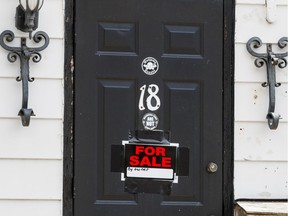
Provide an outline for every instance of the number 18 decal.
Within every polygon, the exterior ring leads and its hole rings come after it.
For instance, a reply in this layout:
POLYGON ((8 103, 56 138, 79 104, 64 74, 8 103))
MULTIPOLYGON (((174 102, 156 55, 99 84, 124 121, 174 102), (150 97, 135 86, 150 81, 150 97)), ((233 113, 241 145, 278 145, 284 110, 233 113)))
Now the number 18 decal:
MULTIPOLYGON (((147 108, 151 111, 155 111, 159 109, 161 104, 160 99, 157 95, 157 94, 159 91, 159 87, 155 84, 150 84, 148 87, 147 91, 149 95, 146 100, 146 104, 147 108)), ((145 110, 144 102, 144 98, 146 91, 146 85, 143 85, 140 89, 141 92, 139 102, 139 106, 138 104, 139 110, 145 110)))

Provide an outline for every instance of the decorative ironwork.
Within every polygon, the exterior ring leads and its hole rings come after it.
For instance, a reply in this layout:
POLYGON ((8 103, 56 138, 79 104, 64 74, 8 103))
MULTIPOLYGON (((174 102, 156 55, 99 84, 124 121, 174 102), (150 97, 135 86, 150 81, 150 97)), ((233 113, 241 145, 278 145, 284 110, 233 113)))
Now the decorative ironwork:
MULTIPOLYGON (((258 57, 255 60, 255 66, 259 68, 266 64, 267 72, 267 82, 262 83, 263 88, 269 86, 269 101, 268 114, 265 116, 268 121, 269 128, 274 130, 277 129, 281 116, 275 113, 275 105, 276 101, 275 92, 275 87, 278 87, 282 84, 276 82, 275 67, 277 64, 280 69, 287 67, 287 60, 284 58, 288 56, 288 52, 278 53, 274 53, 272 50, 272 44, 270 43, 266 44, 267 49, 267 53, 258 53, 253 50, 262 47, 262 40, 258 37, 253 37, 247 42, 246 47, 249 53, 253 56, 258 57)), ((288 37, 281 37, 278 42, 278 46, 281 50, 286 47, 288 42, 288 37)))
POLYGON ((45 49, 49 44, 49 39, 48 35, 44 32, 40 31, 35 33, 33 37, 33 42, 38 43, 45 41, 43 45, 39 47, 31 48, 26 45, 26 38, 21 38, 21 47, 12 47, 6 44, 7 42, 9 43, 13 41, 15 37, 13 32, 9 30, 5 30, 0 36, 0 44, 5 50, 10 51, 7 57, 9 62, 13 63, 17 60, 18 56, 20 60, 20 76, 16 77, 17 82, 22 81, 22 107, 17 115, 21 116, 22 124, 24 126, 29 126, 30 121, 30 117, 35 115, 32 109, 28 108, 28 82, 33 82, 35 79, 30 77, 29 66, 29 61, 32 57, 32 62, 38 63, 41 59, 41 55, 39 52, 45 49))

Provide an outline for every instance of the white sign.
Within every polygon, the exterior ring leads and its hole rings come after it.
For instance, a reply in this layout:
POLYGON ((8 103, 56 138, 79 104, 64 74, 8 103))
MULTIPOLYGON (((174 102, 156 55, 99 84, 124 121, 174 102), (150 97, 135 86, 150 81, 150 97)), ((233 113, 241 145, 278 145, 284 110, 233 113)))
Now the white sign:
POLYGON ((148 113, 144 115, 142 119, 142 123, 145 129, 149 130, 153 130, 153 129, 157 128, 159 120, 158 119, 157 115, 152 113, 148 113))
POLYGON ((156 168, 138 167, 127 167, 127 171, 126 173, 127 177, 142 178, 148 178, 165 179, 173 179, 174 176, 173 169, 166 169, 156 168))

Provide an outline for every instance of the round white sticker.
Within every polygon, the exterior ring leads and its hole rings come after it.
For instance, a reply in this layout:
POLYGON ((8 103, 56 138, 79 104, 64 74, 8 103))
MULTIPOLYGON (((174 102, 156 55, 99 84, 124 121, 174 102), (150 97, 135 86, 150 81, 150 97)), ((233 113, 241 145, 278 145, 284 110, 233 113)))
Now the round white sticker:
POLYGON ((159 68, 159 64, 157 60, 155 58, 151 57, 148 57, 143 60, 141 65, 143 72, 147 74, 148 75, 153 75, 157 72, 159 68))
POLYGON ((144 128, 148 130, 152 130, 156 128, 158 125, 159 120, 158 119, 157 115, 156 115, 152 113, 148 113, 144 115, 142 119, 142 121, 144 128))

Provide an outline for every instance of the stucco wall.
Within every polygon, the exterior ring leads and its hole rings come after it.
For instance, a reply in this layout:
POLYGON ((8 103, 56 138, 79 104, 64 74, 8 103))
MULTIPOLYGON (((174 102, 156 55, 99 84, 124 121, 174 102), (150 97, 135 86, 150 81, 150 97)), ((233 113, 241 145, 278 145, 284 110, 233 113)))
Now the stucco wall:
POLYGON ((276 0, 276 22, 268 23, 266 19, 267 8, 265 4, 265 0, 238 0, 236 7, 235 54, 235 186, 235 198, 264 198, 272 199, 287 198, 287 192, 288 186, 287 173, 288 169, 287 164, 287 134, 288 130, 287 117, 287 84, 288 78, 287 67, 283 69, 276 68, 276 81, 282 83, 281 87, 276 88, 276 107, 275 112, 281 114, 282 118, 277 130, 270 130, 267 123, 266 116, 268 108, 269 98, 268 87, 264 88, 260 84, 267 81, 266 74, 266 66, 259 68, 255 67, 254 62, 255 58, 248 53, 246 49, 246 43, 252 37, 257 36, 263 41, 263 48, 260 52, 266 52, 266 43, 273 43, 273 49, 278 52, 276 44, 281 37, 288 36, 287 27, 288 27, 287 18, 288 10, 287 6, 288 0, 276 0))
MULTIPOLYGON (((21 82, 17 82, 15 79, 19 74, 20 63, 18 59, 15 63, 10 63, 7 59, 8 52, 0 47, 0 177, 0 215, 7 216, 40 216, 62 216, 62 180, 63 170, 62 166, 63 150, 63 106, 64 102, 63 85, 64 43, 64 0, 50 0, 45 2, 40 12, 39 27, 37 30, 44 30, 50 37, 50 44, 47 49, 41 52, 42 60, 38 63, 30 63, 31 76, 36 78, 34 82, 29 83, 29 103, 28 108, 33 108, 36 116, 31 119, 30 126, 26 128, 22 127, 20 119, 17 115, 21 107, 22 97, 22 91, 21 82)), ((19 0, 0 0, 0 32, 7 30, 12 30, 16 36, 12 44, 14 46, 20 46, 20 35, 28 36, 15 29, 14 23, 15 9, 18 4, 19 0)), ((36 44, 30 44, 30 46, 39 46, 36 44)))

